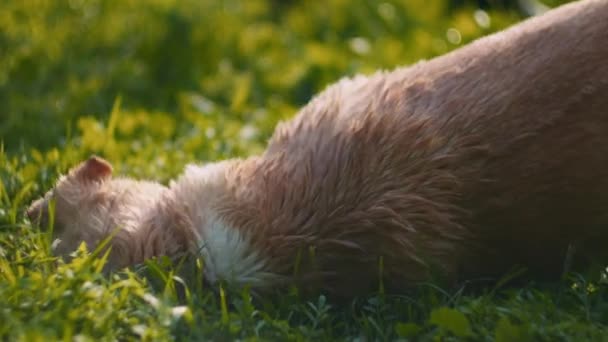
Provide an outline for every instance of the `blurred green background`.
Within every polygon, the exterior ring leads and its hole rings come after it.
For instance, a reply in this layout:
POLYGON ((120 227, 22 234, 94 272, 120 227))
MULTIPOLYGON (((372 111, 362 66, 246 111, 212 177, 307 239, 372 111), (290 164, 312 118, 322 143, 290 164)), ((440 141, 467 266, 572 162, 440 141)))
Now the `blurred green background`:
MULTIPOLYGON (((107 122, 116 99, 120 97, 123 114, 117 121, 120 135, 134 135, 138 129, 149 130, 156 140, 172 140, 178 135, 218 136, 215 115, 224 116, 247 128, 241 137, 266 139, 277 120, 288 117, 328 84, 343 76, 359 72, 367 73, 379 68, 391 68, 442 54, 480 36, 502 28, 524 17, 527 9, 519 1, 497 0, 395 0, 385 1, 339 0, 310 1, 252 0, 243 1, 227 0, 206 1, 200 0, 4 0, 0 6, 0 135, 6 150, 16 152, 33 147, 44 150, 65 144, 70 138, 89 135, 107 122), (195 125, 192 121, 200 121, 207 114, 206 124, 195 125)), ((90 150, 98 150, 104 142, 87 141, 90 150)))

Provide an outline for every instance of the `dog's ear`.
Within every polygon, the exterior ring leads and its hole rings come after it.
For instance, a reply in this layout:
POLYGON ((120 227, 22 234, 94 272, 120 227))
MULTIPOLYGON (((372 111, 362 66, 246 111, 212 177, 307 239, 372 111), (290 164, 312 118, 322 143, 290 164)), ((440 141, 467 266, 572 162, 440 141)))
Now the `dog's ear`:
POLYGON ((81 180, 86 181, 101 181, 111 177, 113 170, 111 164, 102 158, 95 156, 91 156, 89 159, 83 162, 76 167, 73 171, 74 175, 81 180))

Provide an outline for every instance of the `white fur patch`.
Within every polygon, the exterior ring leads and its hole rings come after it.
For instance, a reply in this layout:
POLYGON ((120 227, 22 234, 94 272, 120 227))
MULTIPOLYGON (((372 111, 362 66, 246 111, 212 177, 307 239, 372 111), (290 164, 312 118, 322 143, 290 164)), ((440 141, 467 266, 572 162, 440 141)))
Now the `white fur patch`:
POLYGON ((171 187, 179 201, 187 204, 190 209, 194 227, 200 235, 199 249, 204 261, 204 271, 206 279, 212 283, 222 280, 235 285, 250 285, 256 287, 270 286, 273 275, 265 270, 267 266, 266 260, 251 244, 247 236, 244 236, 241 230, 230 226, 214 210, 215 203, 222 200, 226 185, 225 173, 231 162, 224 161, 205 165, 188 165, 184 173, 171 187))
POLYGON ((206 221, 206 225, 202 232, 202 240, 200 243, 200 251, 205 261, 204 268, 204 272, 207 279, 212 282, 222 280, 226 281, 230 284, 241 285, 263 286, 268 284, 271 275, 264 271, 265 265, 264 259, 253 249, 248 240, 239 230, 228 226, 220 219, 211 215, 206 221))

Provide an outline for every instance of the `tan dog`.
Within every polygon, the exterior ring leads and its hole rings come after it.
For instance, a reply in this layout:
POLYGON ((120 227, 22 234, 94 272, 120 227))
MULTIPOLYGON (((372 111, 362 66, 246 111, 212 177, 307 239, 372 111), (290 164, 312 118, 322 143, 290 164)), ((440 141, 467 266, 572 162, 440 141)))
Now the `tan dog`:
MULTIPOLYGON (((560 275, 568 246, 575 243, 591 254, 596 251, 586 241, 608 242, 608 0, 586 0, 566 5, 491 36, 485 37, 449 54, 405 68, 342 80, 313 99, 293 120, 279 125, 264 154, 242 160, 231 160, 203 166, 190 165, 170 188, 113 180, 97 169, 106 162, 91 158, 68 176, 82 172, 94 182, 75 183, 87 200, 69 201, 60 189, 69 187, 61 180, 51 197, 57 198, 58 237, 96 242, 108 232, 92 222, 103 221, 105 227, 120 225, 128 234, 115 238, 120 254, 111 261, 122 267, 151 256, 189 250, 203 255, 207 281, 225 280, 237 285, 249 284, 261 290, 296 282, 311 290, 320 289, 338 295, 349 296, 376 290, 381 278, 388 291, 399 291, 429 278, 434 267, 450 280, 501 274, 517 263, 529 267, 534 275, 560 275), (119 211, 106 204, 108 198, 119 203, 119 211), (142 192, 130 185, 151 189, 142 192), (70 207, 58 205, 65 200, 70 207)), ((34 218, 44 206, 37 202, 29 213, 34 218)))
MULTIPOLYGON (((112 166, 101 158, 93 157, 71 170, 67 175, 61 177, 54 188, 43 197, 31 204, 27 212, 31 220, 45 229, 49 224, 49 203, 54 202, 54 213, 53 232, 57 240, 53 247, 55 254, 65 256, 71 253, 84 241, 91 251, 104 239, 113 234, 112 250, 108 264, 113 269, 140 263, 149 258, 161 255, 173 255, 187 250, 191 240, 195 244, 194 236, 167 229, 158 230, 147 220, 154 220, 163 204, 164 198, 169 196, 167 188, 155 182, 138 181, 126 178, 112 178, 112 166)), ((171 214, 161 215, 170 219, 171 214)))

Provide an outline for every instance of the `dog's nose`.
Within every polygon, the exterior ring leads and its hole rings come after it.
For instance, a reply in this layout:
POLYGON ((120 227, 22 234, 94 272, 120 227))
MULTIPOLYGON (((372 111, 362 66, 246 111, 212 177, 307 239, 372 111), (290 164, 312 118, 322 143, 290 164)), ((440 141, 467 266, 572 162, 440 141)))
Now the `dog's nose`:
POLYGON ((28 208, 26 211, 26 214, 30 221, 34 220, 33 219, 33 214, 34 210, 32 208, 28 208))
POLYGON ((44 203, 42 198, 39 198, 30 204, 27 208, 25 212, 25 213, 29 219, 32 224, 36 224, 40 217, 41 210, 43 209, 43 205, 44 203))
POLYGON ((35 208, 31 207, 26 210, 26 214, 29 219, 31 223, 35 224, 38 222, 36 222, 38 218, 38 212, 35 208))

